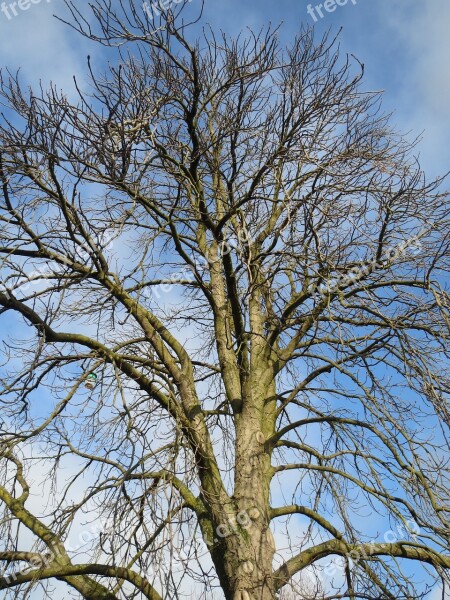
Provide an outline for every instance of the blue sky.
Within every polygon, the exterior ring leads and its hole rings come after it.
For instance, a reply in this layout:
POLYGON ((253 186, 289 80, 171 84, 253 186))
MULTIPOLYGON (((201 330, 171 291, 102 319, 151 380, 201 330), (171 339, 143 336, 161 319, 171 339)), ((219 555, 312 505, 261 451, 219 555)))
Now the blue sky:
MULTIPOLYGON (((318 31, 343 29, 341 37, 342 50, 354 55, 365 64, 366 88, 385 90, 384 106, 387 111, 394 111, 394 122, 405 131, 411 131, 411 135, 425 132, 420 147, 423 164, 431 175, 446 171, 448 159, 447 141, 450 133, 450 73, 448 66, 450 51, 450 3, 446 0, 349 0, 346 6, 337 6, 332 14, 322 10, 323 18, 318 17, 315 26, 318 31)), ((4 12, 0 12, 0 64, 9 66, 13 70, 21 68, 24 81, 47 83, 51 80, 70 94, 73 89, 73 75, 81 80, 86 72, 86 57, 88 52, 98 59, 102 49, 82 39, 52 17, 53 13, 64 14, 62 0, 35 0, 27 11, 16 9, 16 17, 8 7, 9 20, 4 12)), ((287 41, 295 35, 301 24, 315 24, 307 10, 308 3, 313 7, 321 4, 316 0, 284 0, 272 1, 206 0, 203 20, 234 34, 248 27, 259 28, 270 22, 276 25, 282 22, 281 37, 287 41)), ((191 0, 190 10, 195 11, 200 5, 200 0, 191 0)))
MULTIPOLYGON (((384 90, 384 110, 393 113, 393 123, 412 137, 423 135, 418 147, 423 167, 431 177, 449 170, 450 108, 450 35, 450 0, 355 0, 355 4, 350 0, 345 6, 338 6, 332 14, 322 10, 323 18, 318 17, 315 26, 319 33, 330 29, 336 33, 342 26, 341 43, 342 52, 355 55, 365 66, 365 89, 384 90)), ((16 17, 7 0, 5 10, 0 13, 0 65, 9 67, 11 71, 21 68, 23 82, 36 85, 41 79, 45 88, 51 81, 70 95, 73 91, 73 75, 81 82, 86 74, 86 55, 90 54, 100 63, 107 57, 104 50, 82 39, 64 25, 52 17, 53 13, 65 14, 62 0, 37 0, 26 10, 16 9, 16 17)), ((245 2, 237 0, 206 0, 203 20, 234 35, 249 26, 256 30, 271 22, 274 26, 283 23, 279 36, 287 42, 296 34, 302 24, 314 24, 313 18, 307 13, 307 5, 311 5, 317 17, 319 1, 293 0, 252 0, 245 2)), ((192 0, 190 10, 195 12, 200 6, 199 0, 192 0)), ((0 319, 0 327, 6 327, 6 319, 0 319)), ((9 316, 8 327, 15 326, 9 316)))

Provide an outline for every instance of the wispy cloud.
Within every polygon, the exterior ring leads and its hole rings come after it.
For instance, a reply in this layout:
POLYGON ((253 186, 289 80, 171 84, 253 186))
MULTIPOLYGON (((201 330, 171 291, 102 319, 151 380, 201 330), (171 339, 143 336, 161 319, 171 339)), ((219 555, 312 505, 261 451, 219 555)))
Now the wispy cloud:
POLYGON ((8 20, 4 13, 0 13, 0 45, 1 67, 7 67, 13 72, 20 68, 23 83, 38 84, 40 80, 46 88, 51 80, 57 87, 69 92, 73 87, 73 76, 80 78, 85 70, 84 66, 86 54, 83 50, 83 42, 77 37, 77 43, 74 42, 74 33, 52 15, 56 12, 62 13, 62 3, 57 0, 53 0, 49 3, 44 1, 39 4, 34 4, 26 11, 17 11, 17 15, 8 20))

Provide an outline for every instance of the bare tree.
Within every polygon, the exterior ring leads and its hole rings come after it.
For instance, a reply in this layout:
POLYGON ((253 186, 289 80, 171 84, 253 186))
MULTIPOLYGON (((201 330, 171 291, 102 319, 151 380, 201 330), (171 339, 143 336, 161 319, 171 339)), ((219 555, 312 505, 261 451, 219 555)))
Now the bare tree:
POLYGON ((9 314, 27 325, 3 340, 1 439, 2 560, 7 569, 0 581, 7 598, 50 597, 52 581, 65 581, 74 597, 99 600, 182 598, 202 586, 202 598, 224 597, 228 600, 272 600, 276 598, 421 598, 434 582, 449 583, 448 378, 449 298, 446 281, 449 264, 449 204, 440 180, 427 182, 413 155, 414 146, 394 130, 380 110, 380 94, 362 89, 362 65, 340 55, 334 40, 303 29, 288 50, 280 48, 277 31, 268 30, 234 40, 207 30, 195 40, 196 25, 166 11, 157 30, 139 5, 92 0, 93 19, 68 2, 71 27, 108 48, 112 66, 101 76, 90 59, 91 88, 77 84, 77 97, 72 99, 55 89, 36 93, 24 90, 16 77, 4 73, 0 88, 4 107, 0 129, 2 324, 9 314), (36 463, 54 487, 46 507, 34 510, 33 500, 36 463), (98 533, 76 552, 68 545, 71 528, 96 524, 98 533))

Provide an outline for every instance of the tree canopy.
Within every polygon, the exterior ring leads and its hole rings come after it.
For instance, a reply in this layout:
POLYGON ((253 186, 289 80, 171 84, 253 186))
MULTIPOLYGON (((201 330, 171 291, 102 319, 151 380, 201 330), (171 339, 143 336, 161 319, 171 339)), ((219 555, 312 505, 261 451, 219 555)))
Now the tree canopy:
POLYGON ((4 110, 0 119, 0 324, 9 318, 26 326, 2 337, 0 440, 1 560, 5 567, 0 585, 8 598, 51 597, 51 581, 65 581, 70 597, 97 600, 182 598, 195 583, 205 599, 270 600, 281 598, 419 599, 435 581, 450 583, 448 400, 449 316, 449 203, 442 179, 428 181, 414 155, 415 142, 398 133, 380 107, 380 93, 365 90, 362 64, 341 54, 336 40, 304 28, 288 48, 281 47, 277 29, 246 33, 235 39, 187 20, 183 5, 162 11, 158 28, 138 3, 92 0, 89 13, 68 1, 68 25, 105 48, 111 63, 105 73, 89 58, 90 86, 76 82, 76 96, 56 90, 24 90, 17 76, 3 72, 0 90, 4 110), (35 464, 42 464, 55 492, 46 509, 33 509, 35 464), (97 523, 97 533, 77 553, 67 545, 72 527, 97 523))

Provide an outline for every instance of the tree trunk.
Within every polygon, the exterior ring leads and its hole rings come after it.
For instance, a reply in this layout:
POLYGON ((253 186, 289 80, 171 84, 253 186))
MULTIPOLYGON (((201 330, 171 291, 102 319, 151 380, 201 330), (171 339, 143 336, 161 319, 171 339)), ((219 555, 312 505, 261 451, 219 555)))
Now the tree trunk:
POLYGON ((248 394, 243 404, 242 411, 236 418, 236 468, 234 500, 237 508, 237 531, 227 539, 227 549, 224 557, 228 580, 230 581, 230 592, 226 600, 275 600, 272 576, 275 545, 270 526, 270 485, 272 474, 271 459, 265 443, 273 432, 275 417, 275 387, 271 380, 270 370, 267 369, 262 373, 255 369, 255 376, 249 379, 248 394))
POLYGON ((275 600, 272 578, 272 565, 275 548, 272 534, 263 516, 254 506, 247 511, 237 512, 235 523, 231 517, 228 524, 220 526, 219 530, 225 534, 228 529, 227 536, 223 543, 218 545, 212 554, 215 565, 225 592, 226 600, 275 600), (248 515, 250 524, 247 526, 244 515, 248 515), (244 525, 238 525, 241 519, 244 525))

